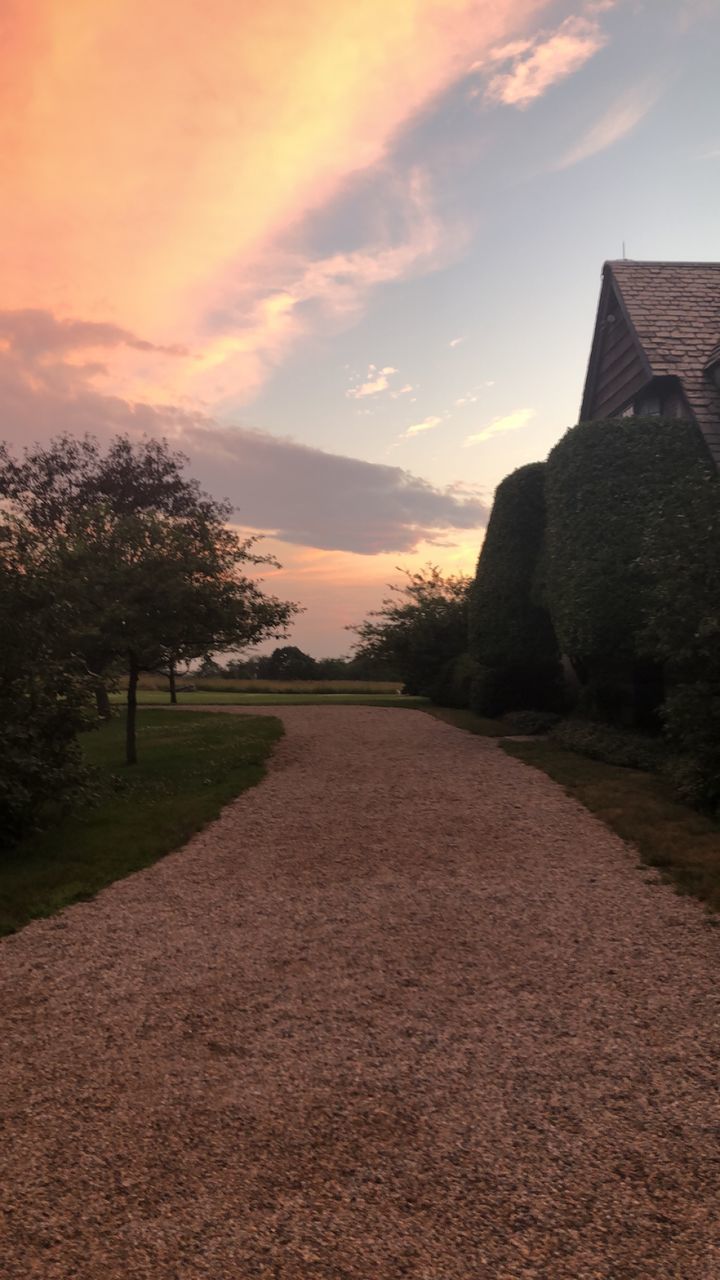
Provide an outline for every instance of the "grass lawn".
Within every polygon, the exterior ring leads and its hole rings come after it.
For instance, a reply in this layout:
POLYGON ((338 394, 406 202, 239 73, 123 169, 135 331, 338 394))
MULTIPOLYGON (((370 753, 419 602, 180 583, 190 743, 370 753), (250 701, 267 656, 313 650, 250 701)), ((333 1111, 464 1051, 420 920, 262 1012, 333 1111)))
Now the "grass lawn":
POLYGON ((667 782, 655 774, 599 762, 546 741, 528 742, 505 741, 500 744, 507 753, 544 771, 624 839, 636 847, 644 863, 658 869, 681 893, 693 895, 705 902, 711 911, 720 912, 720 826, 695 810, 674 801, 668 794, 667 782))
POLYGON ((155 711, 138 717, 138 765, 130 768, 123 764, 125 716, 118 717, 82 739, 87 762, 95 768, 99 800, 28 839, 0 862, 0 934, 10 933, 36 917, 49 915, 69 904, 93 896, 100 888, 149 864, 181 845, 197 830, 216 817, 224 804, 262 778, 267 757, 283 731, 280 721, 271 717, 240 717, 155 711))
MULTIPOLYGON (((196 692, 178 692, 178 705, 186 707, 197 705, 239 705, 243 706, 302 705, 361 705, 409 708, 428 706, 427 698, 393 695, 349 693, 335 694, 271 693, 254 694, 234 691, 222 692, 201 690, 196 692)), ((166 691, 138 690, 138 705, 169 706, 169 699, 166 691)), ((123 704, 125 697, 124 693, 110 694, 111 702, 123 704)))

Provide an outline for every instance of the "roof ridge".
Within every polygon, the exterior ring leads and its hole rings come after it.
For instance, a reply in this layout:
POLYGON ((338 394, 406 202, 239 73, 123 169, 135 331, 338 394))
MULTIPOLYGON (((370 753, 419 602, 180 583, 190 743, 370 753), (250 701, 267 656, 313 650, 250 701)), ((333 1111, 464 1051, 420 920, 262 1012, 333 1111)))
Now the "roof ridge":
POLYGON ((604 265, 613 267, 620 266, 683 267, 695 267, 700 268, 715 267, 720 268, 720 260, 650 260, 626 259, 607 259, 604 265))

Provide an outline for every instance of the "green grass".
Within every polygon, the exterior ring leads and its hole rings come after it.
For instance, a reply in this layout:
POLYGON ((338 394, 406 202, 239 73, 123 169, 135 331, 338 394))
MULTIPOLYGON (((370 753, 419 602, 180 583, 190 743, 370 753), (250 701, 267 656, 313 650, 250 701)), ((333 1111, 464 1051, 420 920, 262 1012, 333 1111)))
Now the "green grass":
POLYGON ((644 863, 657 869, 679 892, 700 898, 714 912, 720 911, 720 825, 669 796, 667 785, 658 775, 631 768, 610 765, 562 748, 549 741, 525 742, 504 741, 500 744, 507 753, 543 771, 595 814, 623 839, 636 847, 644 863))
MULTIPOLYGON (((277 705, 361 705, 409 708, 424 707, 428 702, 426 698, 376 694, 310 694, 278 693, 250 694, 238 692, 220 692, 199 691, 187 693, 179 692, 178 701, 179 706, 210 705, 270 706, 277 705)), ((138 705, 169 706, 168 693, 162 691, 138 690, 138 705)), ((125 693, 110 694, 112 703, 124 703, 125 693)))
POLYGON ((155 711, 138 717, 138 765, 128 769, 123 763, 124 717, 118 717, 82 739, 86 759, 96 772, 97 801, 59 821, 53 828, 29 838, 0 862, 0 935, 12 932, 34 918, 49 915, 67 905, 93 896, 100 888, 149 864, 181 845, 195 832, 217 816, 224 804, 262 778, 266 761, 283 728, 279 720, 271 717, 240 717, 155 711))

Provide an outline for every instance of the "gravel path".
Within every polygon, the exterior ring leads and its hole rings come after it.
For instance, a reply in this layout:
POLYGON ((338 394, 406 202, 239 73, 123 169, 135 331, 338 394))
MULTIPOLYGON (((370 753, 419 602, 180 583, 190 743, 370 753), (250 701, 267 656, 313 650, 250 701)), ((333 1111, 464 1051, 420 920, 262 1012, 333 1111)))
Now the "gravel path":
POLYGON ((2 1280, 484 1280, 717 1280, 720 1275, 720 938, 697 905, 656 884, 631 851, 545 777, 504 755, 497 746, 415 712, 369 708, 277 708, 288 729, 269 776, 184 849, 51 920, 36 922, 0 946, 2 1027, 1 1067, 2 1280))

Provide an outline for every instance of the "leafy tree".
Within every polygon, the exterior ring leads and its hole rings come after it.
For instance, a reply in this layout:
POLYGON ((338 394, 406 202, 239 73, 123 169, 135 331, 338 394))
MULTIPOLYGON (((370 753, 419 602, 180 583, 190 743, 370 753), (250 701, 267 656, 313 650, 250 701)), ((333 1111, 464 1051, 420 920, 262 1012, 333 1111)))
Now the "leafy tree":
POLYGON ((274 649, 270 655, 259 658, 257 664, 257 673, 259 678, 264 679, 287 680, 302 680, 315 678, 317 671, 317 665, 313 658, 295 646, 287 646, 274 649))
POLYGON ((173 669, 178 663, 212 652, 244 647, 270 636, 282 636, 298 607, 267 595, 245 573, 246 568, 276 562, 255 552, 255 539, 240 539, 226 524, 232 515, 232 505, 214 500, 183 474, 186 458, 170 450, 166 442, 117 438, 103 455, 94 439, 75 440, 65 435, 46 448, 28 451, 19 463, 4 449, 0 462, 0 494, 45 543, 72 598, 76 649, 104 664, 96 679, 119 663, 128 674, 126 761, 133 764, 137 758, 135 733, 138 677, 143 670, 173 669))
POLYGON ((389 665, 403 679, 406 693, 433 696, 446 665, 458 658, 467 648, 469 577, 460 575, 444 577, 437 566, 429 564, 422 571, 399 570, 406 578, 404 585, 389 585, 391 595, 382 600, 380 609, 370 613, 362 623, 348 628, 359 636, 355 649, 356 660, 389 665))
POLYGON ((195 673, 200 678, 207 679, 224 678, 226 674, 230 675, 230 666, 233 664, 228 664, 228 668, 223 668, 220 664, 209 655, 204 655, 200 664, 195 673))

